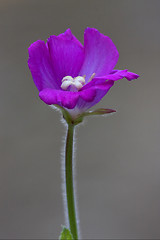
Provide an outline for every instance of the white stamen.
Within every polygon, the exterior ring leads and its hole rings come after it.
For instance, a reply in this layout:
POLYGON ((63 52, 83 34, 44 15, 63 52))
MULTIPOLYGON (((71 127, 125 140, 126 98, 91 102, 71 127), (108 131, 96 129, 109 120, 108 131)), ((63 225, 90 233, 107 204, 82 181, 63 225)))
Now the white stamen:
MULTIPOLYGON (((61 88, 64 90, 68 90, 67 89, 70 91, 77 91, 81 89, 85 84, 85 78, 86 76, 84 75, 82 76, 78 76, 73 78, 70 76, 65 76, 62 80, 61 88)), ((95 73, 93 73, 89 79, 88 82, 89 82, 95 77, 95 73)))
POLYGON ((82 83, 77 81, 77 83, 76 81, 73 85, 79 90, 83 87, 83 84, 82 83))
POLYGON ((96 74, 94 72, 89 79, 88 82, 89 82, 94 78, 96 74))
POLYGON ((85 78, 81 76, 76 76, 78 77, 73 78, 70 76, 65 76, 62 80, 61 88, 64 90, 67 90, 70 85, 72 90, 72 91, 76 91, 81 89, 85 83, 85 78))
POLYGON ((76 82, 80 82, 81 84, 85 84, 85 80, 84 77, 80 76, 78 76, 74 78, 75 83, 76 82))
POLYGON ((68 80, 73 81, 73 78, 70 76, 65 76, 62 80, 62 82, 66 81, 70 81, 68 80))
POLYGON ((64 80, 61 85, 61 87, 63 90, 67 90, 67 88, 71 85, 73 85, 72 81, 68 80, 64 80))

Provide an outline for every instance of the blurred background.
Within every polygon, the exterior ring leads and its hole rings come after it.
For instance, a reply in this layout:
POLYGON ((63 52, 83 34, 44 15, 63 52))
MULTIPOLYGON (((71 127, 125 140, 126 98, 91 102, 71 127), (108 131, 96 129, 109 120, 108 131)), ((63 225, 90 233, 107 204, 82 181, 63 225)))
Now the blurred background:
POLYGON ((40 100, 27 65, 28 53, 28 48, 31 43, 39 39, 45 40, 51 35, 57 35, 70 28, 79 40, 83 43, 83 31, 87 26, 96 28, 104 34, 110 36, 118 49, 120 56, 117 69, 128 69, 141 75, 140 79, 130 82, 124 79, 116 83, 110 91, 96 107, 103 107, 116 109, 117 113, 107 117, 88 118, 84 125, 80 126, 77 130, 76 175, 81 234, 81 239, 160 239, 160 117, 160 81, 159 77, 160 61, 160 0, 120 0, 92 0, 84 1, 66 0, 44 0, 0 0, 0 30, 1 34, 0 55, 0 76, 1 80, 0 97, 0 217, 0 239, 57 239, 61 230, 61 226, 64 222, 63 203, 61 191, 61 157, 65 128, 60 120, 60 114, 47 106, 40 100))

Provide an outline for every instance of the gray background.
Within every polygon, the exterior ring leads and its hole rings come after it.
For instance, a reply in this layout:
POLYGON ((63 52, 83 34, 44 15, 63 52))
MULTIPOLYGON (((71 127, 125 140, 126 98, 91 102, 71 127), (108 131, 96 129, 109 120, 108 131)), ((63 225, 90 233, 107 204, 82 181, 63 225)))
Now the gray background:
POLYGON ((63 204, 61 193, 61 153, 65 129, 60 120, 60 115, 46 105, 39 99, 37 90, 33 83, 27 64, 28 55, 27 50, 30 44, 39 39, 45 40, 52 34, 57 35, 69 28, 83 43, 83 31, 88 26, 97 28, 106 35, 110 36, 118 48, 120 56, 117 68, 122 69, 126 68, 141 75, 140 79, 130 82, 122 80, 117 83, 97 106, 116 109, 117 113, 108 117, 88 118, 84 125, 79 127, 77 133, 77 152, 76 156, 78 204, 80 211, 80 219, 81 235, 83 239, 131 238, 160 239, 160 120, 160 81, 159 77, 160 61, 160 1, 136 0, 107 1, 99 0, 76 1, 71 0, 65 1, 57 0, 53 1, 21 0, 0 0, 0 77, 1 81, 0 94, 0 182, 0 238, 20 239, 25 238, 37 238, 46 239, 57 238, 64 223, 63 204))

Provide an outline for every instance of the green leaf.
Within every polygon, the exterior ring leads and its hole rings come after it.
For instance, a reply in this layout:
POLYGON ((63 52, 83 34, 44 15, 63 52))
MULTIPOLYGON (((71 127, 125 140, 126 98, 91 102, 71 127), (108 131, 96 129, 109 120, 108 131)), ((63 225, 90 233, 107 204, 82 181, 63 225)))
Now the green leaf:
POLYGON ((63 226, 63 229, 59 238, 59 240, 73 240, 72 234, 71 234, 70 230, 63 226))

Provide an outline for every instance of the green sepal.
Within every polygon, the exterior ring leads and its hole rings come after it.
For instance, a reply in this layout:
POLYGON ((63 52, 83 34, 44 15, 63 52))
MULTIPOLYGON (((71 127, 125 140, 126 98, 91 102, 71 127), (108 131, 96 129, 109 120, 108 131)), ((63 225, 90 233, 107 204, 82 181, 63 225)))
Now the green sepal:
POLYGON ((112 109, 111 109, 99 108, 101 109, 96 109, 96 110, 83 113, 83 116, 87 116, 98 115, 103 115, 113 113, 117 111, 112 109))
POLYGON ((73 119, 72 117, 67 110, 66 110, 62 107, 56 104, 55 103, 55 107, 56 107, 62 111, 63 117, 66 121, 69 125, 70 124, 77 125, 83 121, 83 114, 77 116, 77 118, 73 119))
POLYGON ((116 112, 116 110, 110 109, 100 108, 93 111, 85 112, 81 114, 80 114, 75 118, 73 119, 72 117, 67 110, 66 110, 62 107, 56 104, 55 106, 61 110, 63 115, 63 117, 69 125, 70 124, 77 125, 82 122, 84 117, 87 116, 103 115, 112 113, 116 112))
POLYGON ((64 225, 63 228, 59 238, 59 240, 73 240, 73 237, 69 229, 67 229, 64 225))

